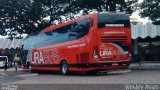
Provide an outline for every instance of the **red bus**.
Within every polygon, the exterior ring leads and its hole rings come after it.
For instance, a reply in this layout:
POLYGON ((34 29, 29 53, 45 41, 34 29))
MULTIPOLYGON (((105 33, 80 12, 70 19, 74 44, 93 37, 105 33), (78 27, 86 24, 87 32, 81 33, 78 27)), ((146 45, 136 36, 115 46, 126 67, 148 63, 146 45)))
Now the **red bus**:
POLYGON ((63 75, 67 74, 72 71, 79 71, 92 72, 96 73, 97 71, 106 70, 123 69, 128 68, 130 64, 131 52, 131 32, 129 16, 123 13, 111 13, 103 12, 101 13, 96 13, 80 17, 80 18, 64 23, 46 28, 42 32, 37 35, 36 36, 36 40, 34 41, 35 45, 33 50, 32 51, 32 58, 29 65, 29 70, 53 70, 60 71, 63 75))

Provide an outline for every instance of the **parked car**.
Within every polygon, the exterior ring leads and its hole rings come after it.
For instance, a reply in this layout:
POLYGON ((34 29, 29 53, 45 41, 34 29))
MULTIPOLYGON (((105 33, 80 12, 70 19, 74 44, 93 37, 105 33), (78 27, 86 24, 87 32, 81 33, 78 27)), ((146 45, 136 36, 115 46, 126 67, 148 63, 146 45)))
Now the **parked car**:
POLYGON ((5 62, 7 62, 7 67, 8 65, 8 56, 0 56, 0 67, 4 67, 5 66, 5 62))

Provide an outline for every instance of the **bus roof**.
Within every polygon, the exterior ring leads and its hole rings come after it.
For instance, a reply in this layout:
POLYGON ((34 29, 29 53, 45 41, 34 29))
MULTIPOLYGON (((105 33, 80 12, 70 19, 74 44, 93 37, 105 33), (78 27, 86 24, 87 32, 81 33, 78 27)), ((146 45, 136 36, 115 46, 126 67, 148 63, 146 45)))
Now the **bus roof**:
POLYGON ((125 14, 127 13, 121 12, 100 12, 97 14, 125 14))
POLYGON ((111 15, 116 16, 124 16, 129 18, 129 15, 125 13, 121 12, 101 12, 97 14, 100 16, 106 15, 104 16, 108 15, 107 16, 109 15, 110 17, 111 15))
POLYGON ((53 25, 49 27, 48 27, 41 31, 43 33, 44 32, 48 32, 59 28, 73 23, 88 17, 92 17, 97 14, 100 15, 108 14, 111 15, 127 15, 125 13, 121 12, 98 12, 100 13, 95 13, 83 16, 79 17, 81 18, 74 19, 70 21, 64 22, 57 25, 53 25))

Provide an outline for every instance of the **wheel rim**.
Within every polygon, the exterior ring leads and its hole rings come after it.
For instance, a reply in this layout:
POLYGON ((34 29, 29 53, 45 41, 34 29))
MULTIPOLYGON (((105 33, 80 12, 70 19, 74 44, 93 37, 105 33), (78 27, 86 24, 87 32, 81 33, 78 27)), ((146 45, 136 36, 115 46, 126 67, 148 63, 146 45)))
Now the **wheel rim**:
POLYGON ((68 66, 65 62, 62 66, 62 73, 65 74, 66 74, 68 69, 68 66))

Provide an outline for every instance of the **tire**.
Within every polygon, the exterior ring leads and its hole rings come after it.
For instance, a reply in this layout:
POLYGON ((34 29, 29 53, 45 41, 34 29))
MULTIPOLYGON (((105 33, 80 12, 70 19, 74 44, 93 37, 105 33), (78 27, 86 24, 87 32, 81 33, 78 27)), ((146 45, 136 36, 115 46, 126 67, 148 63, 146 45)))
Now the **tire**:
POLYGON ((27 63, 26 68, 29 69, 30 63, 27 63))
POLYGON ((67 62, 65 61, 64 60, 61 64, 60 71, 62 75, 68 75, 69 73, 69 66, 67 62))

